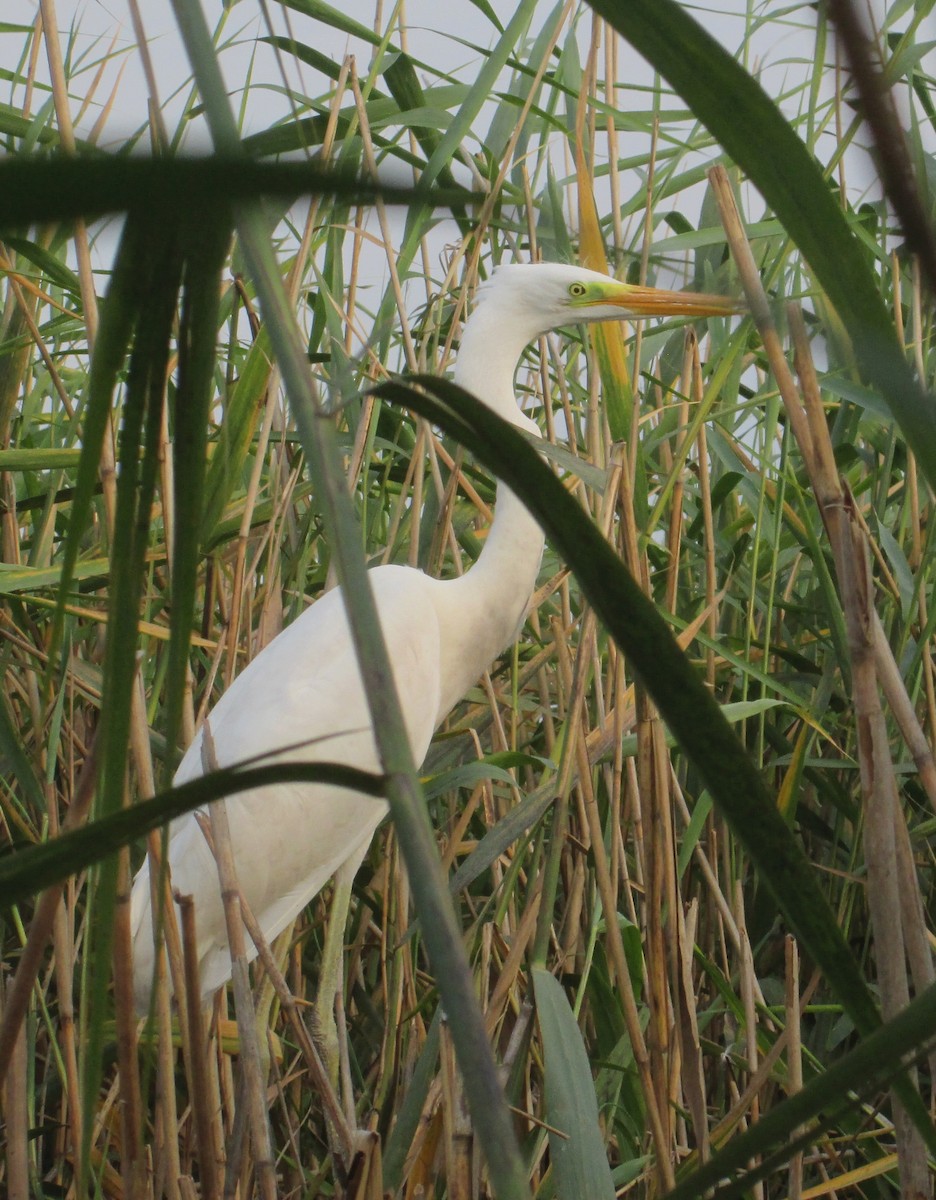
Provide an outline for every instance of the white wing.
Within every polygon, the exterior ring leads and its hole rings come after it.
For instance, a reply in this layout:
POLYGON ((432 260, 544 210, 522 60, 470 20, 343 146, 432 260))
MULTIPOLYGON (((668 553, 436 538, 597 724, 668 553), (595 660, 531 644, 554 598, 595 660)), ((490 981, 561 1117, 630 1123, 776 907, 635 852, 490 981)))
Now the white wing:
MULTIPOLYGON (((305 742, 305 746, 275 754, 278 761, 334 761, 377 772, 380 766, 369 713, 340 590, 324 596, 278 636, 237 678, 208 716, 218 764, 224 766, 305 742)), ((252 790, 226 800, 238 880, 268 940, 285 928, 343 863, 363 854, 387 809, 384 801, 335 786, 295 784, 252 790)), ((410 568, 387 566, 369 573, 415 760, 420 764, 430 743, 439 704, 439 625, 435 602, 439 583, 410 568)), ((202 996, 206 1001, 229 976, 231 968, 216 865, 193 814, 172 822, 168 849, 173 889, 194 898, 202 996)), ((148 1005, 154 965, 149 870, 145 864, 134 880, 131 902, 136 1000, 141 1009, 148 1005)), ((175 776, 182 783, 203 774, 201 733, 187 751, 175 776)))

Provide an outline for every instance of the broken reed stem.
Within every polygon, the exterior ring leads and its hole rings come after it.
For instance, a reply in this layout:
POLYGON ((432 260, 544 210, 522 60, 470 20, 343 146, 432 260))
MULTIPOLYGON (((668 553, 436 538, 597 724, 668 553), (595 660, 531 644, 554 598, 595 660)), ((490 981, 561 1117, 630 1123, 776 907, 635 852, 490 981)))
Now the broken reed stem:
MULTIPOLYGON (((885 1020, 899 1013, 909 1002, 895 822, 899 804, 883 712, 880 705, 871 636, 873 584, 866 540, 857 526, 852 526, 850 540, 842 539, 839 583, 846 617, 856 719, 864 818, 864 845, 867 874, 866 896, 873 931, 878 981, 885 1020)), ((926 1196, 930 1185, 925 1144, 893 1090, 891 1095, 902 1191, 907 1196, 926 1196)))

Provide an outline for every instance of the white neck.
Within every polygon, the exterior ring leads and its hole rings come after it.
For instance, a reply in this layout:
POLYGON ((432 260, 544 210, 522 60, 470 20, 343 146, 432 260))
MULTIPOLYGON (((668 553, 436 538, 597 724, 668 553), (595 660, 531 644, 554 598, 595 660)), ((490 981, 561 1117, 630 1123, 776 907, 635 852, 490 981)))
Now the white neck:
MULTIPOLYGON (((538 524, 518 498, 504 484, 498 484, 495 515, 478 560, 465 575, 444 585, 459 594, 459 602, 446 608, 459 614, 443 632, 443 645, 453 649, 443 678, 452 683, 447 693, 440 698, 440 718, 446 714, 498 654, 514 639, 524 618, 540 565, 545 538, 538 524)), ((519 428, 539 432, 536 424, 519 410, 514 391, 514 377, 522 351, 541 331, 518 322, 515 312, 506 312, 493 295, 479 306, 466 324, 454 373, 455 382, 481 399, 495 413, 519 428)))

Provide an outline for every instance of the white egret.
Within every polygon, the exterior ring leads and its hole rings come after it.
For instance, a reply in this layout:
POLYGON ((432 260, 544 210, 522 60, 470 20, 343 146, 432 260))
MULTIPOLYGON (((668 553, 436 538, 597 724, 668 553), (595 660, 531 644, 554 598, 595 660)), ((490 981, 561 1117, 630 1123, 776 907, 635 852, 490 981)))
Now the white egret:
MULTIPOLYGON (((519 630, 535 585, 545 539, 537 523, 510 490, 499 487, 495 517, 478 560, 463 577, 442 581, 406 566, 384 565, 369 572, 415 762, 422 762, 436 728, 519 630)), ((210 724, 218 764, 224 766, 261 755, 299 761, 329 760, 378 773, 380 765, 341 590, 327 593, 276 637, 243 671, 212 710, 210 724)), ((333 1013, 340 973, 341 945, 353 877, 387 808, 384 801, 333 786, 291 784, 237 794, 226 801, 239 884, 268 940, 284 929, 333 875, 336 879, 327 961, 323 963, 317 1005, 323 1031, 334 1030, 333 1013)), ((525 346, 549 329, 570 324, 659 315, 702 316, 736 311, 727 298, 636 287, 573 265, 504 265, 478 293, 478 304, 464 328, 454 378, 512 424, 536 432, 536 424, 520 411, 513 390, 514 373, 525 346)), ((201 990, 204 1002, 231 976, 231 962, 215 861, 194 814, 172 822, 167 853, 174 890, 194 897, 201 990)), ((134 880, 131 905, 136 1003, 147 1008, 155 968, 149 870, 145 864, 134 880)), ((179 784, 203 773, 201 733, 187 750, 175 777, 179 784)))

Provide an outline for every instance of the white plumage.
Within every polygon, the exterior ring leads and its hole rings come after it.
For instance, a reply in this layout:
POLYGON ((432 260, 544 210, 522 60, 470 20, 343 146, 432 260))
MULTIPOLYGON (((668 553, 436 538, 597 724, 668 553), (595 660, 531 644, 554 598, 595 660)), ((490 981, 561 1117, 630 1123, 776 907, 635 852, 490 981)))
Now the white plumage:
MULTIPOLYGON (((517 633, 535 584, 544 540, 538 526, 512 493, 500 487, 494 522, 477 563, 462 578, 440 582, 411 567, 383 566, 369 573, 415 760, 421 763, 437 725, 517 633)), ((333 590, 315 603, 249 664, 215 706, 209 717, 216 758, 221 767, 293 746, 278 756, 284 760, 340 762, 377 773, 380 768, 370 717, 340 590, 333 590)), ((268 940, 285 928, 339 868, 349 878, 358 867, 387 806, 378 799, 333 786, 291 784, 241 793, 226 800, 239 883, 268 940)), ((512 387, 516 364, 526 345, 540 334, 562 324, 669 313, 700 314, 733 312, 733 304, 721 298, 634 288, 603 275, 567 265, 503 266, 479 294, 480 302, 464 330, 454 378, 514 425, 537 428, 518 408, 512 387)), ((231 966, 216 866, 197 821, 192 814, 171 823, 168 853, 173 888, 194 898, 202 998, 207 1001, 230 976, 231 966)), ((142 1011, 148 1006, 154 966, 149 870, 145 864, 134 880, 131 902, 135 998, 142 1011)), ((203 773, 200 733, 185 754, 175 779, 181 783, 203 773)), ((319 997, 327 1012, 335 997, 319 997)))

